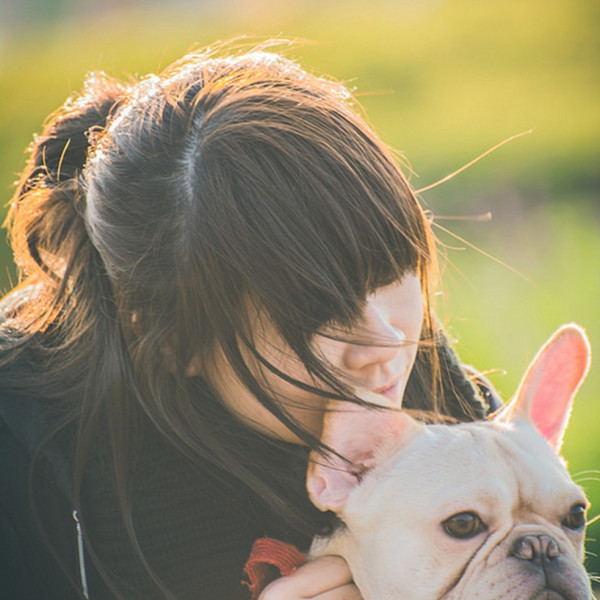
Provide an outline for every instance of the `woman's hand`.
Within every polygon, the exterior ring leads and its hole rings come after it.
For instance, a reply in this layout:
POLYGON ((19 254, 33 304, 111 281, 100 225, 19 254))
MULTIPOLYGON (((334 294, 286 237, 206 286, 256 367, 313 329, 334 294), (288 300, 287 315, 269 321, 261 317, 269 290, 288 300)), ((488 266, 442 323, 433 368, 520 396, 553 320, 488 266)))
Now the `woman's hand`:
POLYGON ((259 596, 259 600, 363 600, 361 595, 357 588, 352 582, 352 576, 345 560, 338 556, 325 556, 309 562, 300 567, 290 575, 279 578, 268 585, 259 596))

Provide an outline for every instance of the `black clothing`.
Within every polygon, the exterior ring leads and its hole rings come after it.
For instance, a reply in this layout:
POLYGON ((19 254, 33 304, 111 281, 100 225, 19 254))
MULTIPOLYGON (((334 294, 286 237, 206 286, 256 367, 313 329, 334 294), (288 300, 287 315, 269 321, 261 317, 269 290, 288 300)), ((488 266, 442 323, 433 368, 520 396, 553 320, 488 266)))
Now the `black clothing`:
MULTIPOLYGON (((133 483, 133 518, 138 541, 152 569, 177 599, 201 599, 248 600, 248 589, 241 584, 243 567, 255 539, 268 535, 307 549, 311 536, 300 536, 285 527, 264 501, 230 476, 216 472, 211 465, 193 464, 178 452, 147 422, 133 483)), ((31 483, 32 496, 44 540, 30 506, 29 477, 32 457, 40 440, 27 439, 27 433, 38 428, 43 409, 42 404, 26 398, 8 398, 0 393, 0 452, 2 457, 0 473, 0 596, 17 600, 82 598, 77 529, 69 487, 61 478, 67 472, 68 460, 60 457, 54 444, 46 446, 38 459, 31 483), (75 585, 70 584, 58 564, 59 559, 75 585), (19 410, 28 404, 32 411, 19 410)), ((110 467, 102 453, 98 453, 86 471, 82 502, 85 532, 124 598, 149 600, 166 597, 151 580, 133 551, 120 517, 117 497, 109 475, 110 467)), ((298 472, 296 493, 305 495, 304 482, 308 450, 302 447, 266 439, 258 434, 248 449, 248 457, 269 454, 273 470, 292 469, 298 472)), ((116 597, 102 581, 87 550, 84 557, 85 577, 92 600, 116 597)))
MULTIPOLYGON (((51 422, 48 400, 27 397, 16 389, 7 389, 0 369, 0 586, 0 597, 15 600, 67 600, 84 597, 101 600, 119 597, 102 581, 90 552, 95 551, 124 598, 151 600, 167 597, 150 578, 133 549, 121 519, 110 466, 101 440, 85 471, 82 496, 83 532, 79 535, 72 493, 70 439, 68 429, 55 439, 45 440, 51 422), (85 537, 86 543, 82 558, 79 551, 85 537)), ((133 482, 133 522, 139 545, 152 570, 177 600, 248 600, 249 591, 241 582, 243 567, 255 539, 265 536, 275 537, 307 551, 312 536, 298 534, 283 522, 264 500, 240 482, 206 462, 192 461, 182 455, 148 421, 143 429, 133 482)), ((245 429, 248 458, 273 471, 273 487, 280 486, 276 473, 292 472, 295 484, 281 494, 301 498, 310 505, 304 486, 308 449, 257 435, 249 436, 245 429)), ((486 410, 450 350, 446 360, 442 359, 442 371, 451 383, 444 391, 460 395, 463 401, 454 403, 457 414, 460 406, 469 405, 482 415, 486 410)), ((215 403, 213 419, 233 435, 242 426, 223 408, 215 403)), ((316 523, 326 524, 333 517, 310 506, 316 523)), ((23 377, 27 377, 27 360, 10 363, 12 382, 15 369, 23 369, 23 377)))

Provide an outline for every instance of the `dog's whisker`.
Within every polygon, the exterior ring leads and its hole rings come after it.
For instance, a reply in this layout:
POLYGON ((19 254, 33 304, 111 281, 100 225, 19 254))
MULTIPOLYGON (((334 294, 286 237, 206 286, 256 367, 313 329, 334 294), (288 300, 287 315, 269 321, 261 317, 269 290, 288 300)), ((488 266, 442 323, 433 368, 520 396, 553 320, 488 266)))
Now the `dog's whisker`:
POLYGON ((594 523, 599 520, 600 520, 600 514, 597 515, 591 519, 587 521, 586 526, 588 526, 594 523))
POLYGON ((585 470, 573 474, 572 476, 574 481, 578 482, 581 481, 591 481, 600 482, 600 471, 596 470, 585 470))

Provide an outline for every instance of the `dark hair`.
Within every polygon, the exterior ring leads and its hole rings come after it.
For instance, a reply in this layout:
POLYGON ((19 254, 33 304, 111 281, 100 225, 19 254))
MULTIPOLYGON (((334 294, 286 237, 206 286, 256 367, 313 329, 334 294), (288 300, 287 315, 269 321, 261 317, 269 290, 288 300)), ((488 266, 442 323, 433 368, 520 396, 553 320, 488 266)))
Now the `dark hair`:
MULTIPOLYGON (((287 58, 260 49, 219 59, 208 51, 190 54, 161 74, 128 85, 99 74, 87 79, 83 93, 54 113, 35 142, 9 214, 12 244, 29 298, 16 307, 3 329, 16 331, 14 348, 34 345, 43 354, 45 368, 37 381, 45 396, 59 398, 68 406, 60 426, 76 425, 75 498, 79 497, 85 460, 95 434, 106 427, 124 521, 134 543, 128 482, 139 419, 147 418, 188 457, 202 457, 244 481, 298 529, 308 525, 298 507, 284 506, 266 477, 245 467, 244 450, 212 429, 203 404, 195 400, 185 371, 193 359, 208 359, 218 344, 242 381, 266 407, 312 448, 320 445, 254 377, 242 357, 248 349, 255 352, 252 334, 246 327, 248 299, 261 307, 313 377, 327 384, 331 395, 356 401, 351 392, 311 351, 312 336, 328 322, 348 326, 359 316, 369 291, 417 272, 427 296, 428 270, 435 258, 432 237, 424 213, 391 152, 361 119, 346 88, 336 82, 308 74, 287 58)), ((427 309, 418 361, 428 365, 420 389, 429 392, 411 402, 423 409, 439 410, 433 380, 436 361, 433 324, 427 309)))

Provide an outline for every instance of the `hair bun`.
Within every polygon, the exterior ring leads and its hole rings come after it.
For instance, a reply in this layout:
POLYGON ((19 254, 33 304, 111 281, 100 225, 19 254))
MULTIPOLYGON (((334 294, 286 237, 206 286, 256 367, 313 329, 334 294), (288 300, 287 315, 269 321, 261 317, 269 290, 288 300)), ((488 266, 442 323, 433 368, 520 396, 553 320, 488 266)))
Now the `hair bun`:
POLYGON ((80 189, 80 176, 87 161, 90 144, 95 132, 103 131, 110 116, 122 102, 127 92, 127 86, 102 74, 94 74, 87 78, 82 93, 78 96, 70 98, 48 118, 41 133, 35 137, 29 149, 30 156, 14 195, 9 214, 10 238, 17 265, 28 274, 39 269, 56 280, 61 280, 66 270, 59 265, 68 264, 72 253, 88 237, 78 205, 81 198, 80 189))
POLYGON ((88 76, 82 94, 77 97, 71 97, 56 111, 50 116, 41 134, 36 137, 30 149, 30 160, 18 191, 18 197, 41 185, 47 188, 56 186, 77 177, 82 170, 87 160, 89 146, 95 135, 103 130, 110 115, 122 102, 126 88, 121 82, 100 73, 88 76))

